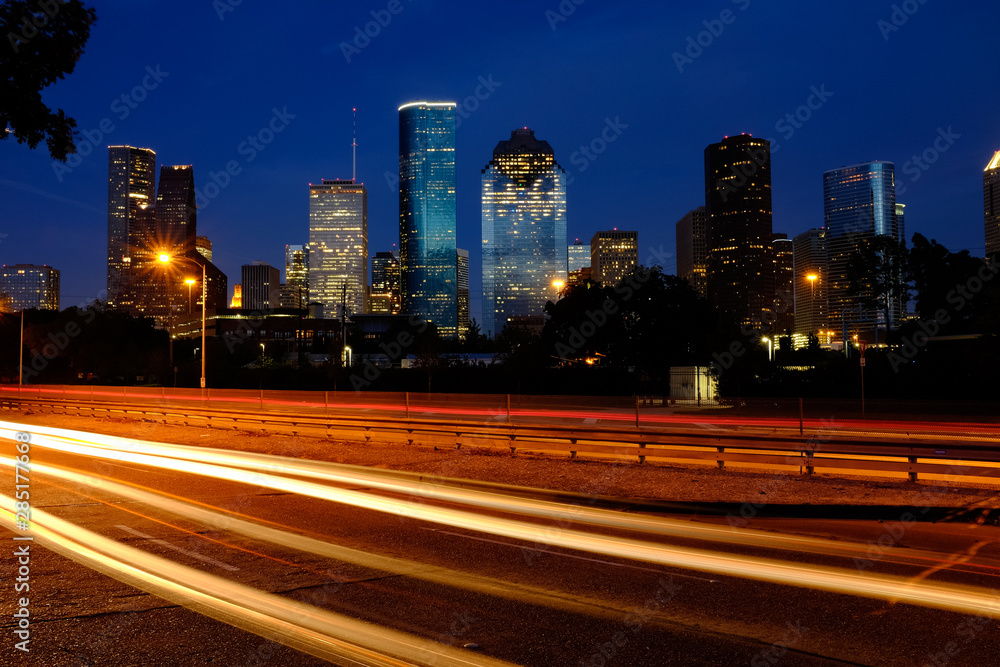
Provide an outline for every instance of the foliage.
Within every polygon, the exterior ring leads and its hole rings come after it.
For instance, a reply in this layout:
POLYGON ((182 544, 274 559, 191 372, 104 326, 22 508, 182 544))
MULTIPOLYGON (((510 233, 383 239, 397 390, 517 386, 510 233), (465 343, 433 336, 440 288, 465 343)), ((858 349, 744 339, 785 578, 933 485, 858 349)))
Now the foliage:
POLYGON ((0 139, 6 140, 10 134, 20 143, 27 143, 33 150, 44 138, 50 154, 56 160, 65 161, 68 154, 76 152, 73 134, 76 122, 61 109, 53 111, 42 101, 42 90, 73 72, 90 34, 91 27, 96 20, 96 10, 87 7, 79 0, 46 0, 40 1, 9 0, 0 4, 0 27, 5 43, 0 49, 0 139))

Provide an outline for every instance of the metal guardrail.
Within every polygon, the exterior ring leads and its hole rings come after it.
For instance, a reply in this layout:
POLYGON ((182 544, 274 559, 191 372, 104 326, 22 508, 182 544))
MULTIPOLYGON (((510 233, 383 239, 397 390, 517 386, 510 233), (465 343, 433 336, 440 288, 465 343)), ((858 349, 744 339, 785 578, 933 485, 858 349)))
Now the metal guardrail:
MULTIPOLYGON (((847 436, 842 434, 818 432, 810 435, 774 435, 742 433, 736 431, 645 427, 619 427, 517 423, 482 420, 459 421, 449 417, 418 418, 409 414, 408 406, 370 404, 362 416, 278 412, 263 410, 263 393, 255 405, 252 396, 223 395, 220 402, 241 404, 241 409, 214 409, 189 405, 202 400, 202 396, 171 402, 165 389, 159 396, 150 391, 145 400, 121 392, 121 403, 97 399, 103 392, 91 394, 91 400, 13 397, 0 389, 0 407, 27 407, 87 416, 106 414, 140 415, 165 423, 228 429, 253 430, 334 439, 471 448, 517 452, 561 452, 575 458, 581 455, 636 459, 640 464, 654 458, 716 464, 720 469, 731 463, 797 467, 808 475, 818 469, 906 473, 911 482, 921 474, 940 474, 971 477, 1000 478, 1000 449, 995 445, 970 441, 943 446, 939 441, 909 437, 896 439, 847 436), (379 415, 387 409, 407 415, 379 415), (253 404, 255 414, 245 410, 253 404)), ((329 409, 328 399, 325 405, 314 400, 314 407, 329 409)))

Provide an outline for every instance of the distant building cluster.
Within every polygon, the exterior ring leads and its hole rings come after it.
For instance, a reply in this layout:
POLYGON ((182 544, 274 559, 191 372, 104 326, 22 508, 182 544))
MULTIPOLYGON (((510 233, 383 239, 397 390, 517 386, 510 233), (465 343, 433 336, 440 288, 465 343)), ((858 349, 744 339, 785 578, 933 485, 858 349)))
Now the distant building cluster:
MULTIPOLYGON (((866 244, 880 237, 905 245, 905 205, 896 201, 895 170, 893 162, 872 161, 830 170, 823 174, 823 225, 790 238, 772 230, 771 182, 771 154, 769 142, 745 134, 728 138, 705 149, 705 205, 692 210, 676 222, 677 275, 686 280, 699 295, 704 296, 743 324, 765 328, 780 336, 789 335, 797 348, 807 345, 812 338, 824 346, 842 346, 845 341, 867 340, 878 344, 878 328, 898 326, 907 316, 905 302, 890 297, 882 308, 874 308, 872 296, 852 282, 850 259, 866 244)), ((1000 251, 1000 151, 985 168, 984 183, 986 255, 1000 251)))

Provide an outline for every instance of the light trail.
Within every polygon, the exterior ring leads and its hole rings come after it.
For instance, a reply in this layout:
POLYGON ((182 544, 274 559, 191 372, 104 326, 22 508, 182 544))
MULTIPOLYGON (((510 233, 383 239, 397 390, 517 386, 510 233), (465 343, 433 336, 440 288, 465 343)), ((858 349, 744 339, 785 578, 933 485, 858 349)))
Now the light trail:
POLYGON ((901 577, 861 573, 832 567, 797 564, 756 557, 745 557, 696 549, 657 544, 628 538, 602 536, 576 530, 541 526, 536 524, 388 498, 369 493, 335 488, 263 473, 251 473, 242 469, 161 457, 64 442, 43 436, 32 443, 86 456, 114 459, 269 488, 438 524, 559 547, 695 570, 801 587, 916 604, 973 614, 1000 617, 1000 598, 982 589, 934 582, 913 582, 901 577))
MULTIPOLYGON (((730 527, 721 527, 665 518, 650 519, 613 511, 545 501, 517 498, 502 494, 449 487, 420 481, 400 480, 401 473, 382 473, 341 464, 324 463, 262 454, 131 440, 119 437, 46 428, 45 431, 62 440, 83 443, 118 452, 140 448, 143 453, 186 461, 228 465, 251 471, 262 469, 291 476, 308 477, 340 484, 360 485, 416 497, 560 521, 570 520, 584 524, 747 546, 848 557, 866 553, 869 545, 833 543, 825 539, 730 527)), ((906 548, 904 558, 942 563, 942 559, 933 554, 906 548)), ((998 566, 980 565, 982 569, 1000 571, 998 566)), ((8 426, 0 421, 0 429, 8 426)))
MULTIPOLYGON (((606 602, 577 594, 571 599, 551 594, 550 590, 523 584, 512 584, 504 580, 372 553, 333 544, 329 542, 244 520, 157 492, 142 489, 134 485, 115 482, 104 478, 101 482, 101 488, 109 493, 141 502, 163 511, 207 526, 216 530, 240 534, 258 541, 266 542, 365 568, 487 595, 595 616, 607 616, 606 602)), ((34 463, 31 468, 49 477, 59 478, 86 486, 94 486, 93 475, 44 464, 34 463)), ((271 559, 288 566, 316 572, 293 562, 279 559, 198 535, 228 548, 242 550, 257 556, 271 559)), ((154 517, 137 514, 146 520, 157 521, 154 517)), ((178 530, 184 530, 170 524, 163 524, 178 530)), ((134 511, 119 507, 118 509, 130 512, 134 511)))
MULTIPOLYGON (((448 667, 503 666, 509 663, 480 655, 472 655, 442 644, 371 624, 258 590, 164 559, 74 525, 42 510, 32 509, 30 534, 36 543, 130 585, 240 628, 339 664, 352 664, 382 667, 401 667, 409 665, 444 665, 448 667)), ((0 522, 16 533, 15 514, 7 508, 14 506, 14 499, 0 494, 0 522)))

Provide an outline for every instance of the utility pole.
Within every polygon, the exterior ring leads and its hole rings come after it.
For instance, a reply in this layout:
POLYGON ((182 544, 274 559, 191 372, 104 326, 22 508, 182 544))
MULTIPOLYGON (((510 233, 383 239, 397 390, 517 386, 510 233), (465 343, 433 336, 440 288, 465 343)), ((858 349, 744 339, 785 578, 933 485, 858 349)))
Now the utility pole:
POLYGON ((23 358, 24 336, 24 310, 22 307, 21 314, 20 341, 19 354, 19 387, 23 385, 23 358))

